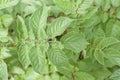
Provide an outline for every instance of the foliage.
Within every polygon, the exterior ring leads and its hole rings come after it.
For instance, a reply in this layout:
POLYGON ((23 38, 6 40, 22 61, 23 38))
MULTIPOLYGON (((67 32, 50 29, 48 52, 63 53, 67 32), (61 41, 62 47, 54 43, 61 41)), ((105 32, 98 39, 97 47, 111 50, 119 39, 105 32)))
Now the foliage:
POLYGON ((0 80, 120 80, 120 0, 0 0, 0 80))

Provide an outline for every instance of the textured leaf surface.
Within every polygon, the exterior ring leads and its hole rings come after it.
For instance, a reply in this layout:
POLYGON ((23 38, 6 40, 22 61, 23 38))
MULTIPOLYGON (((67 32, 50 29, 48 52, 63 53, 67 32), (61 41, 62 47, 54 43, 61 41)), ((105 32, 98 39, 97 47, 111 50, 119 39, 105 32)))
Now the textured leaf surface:
POLYGON ((87 73, 83 72, 76 72, 75 74, 77 78, 77 80, 95 80, 95 78, 91 75, 87 73))
POLYGON ((102 54, 104 54, 101 50, 97 50, 94 52, 94 56, 97 61, 101 64, 104 65, 104 55, 102 54))
POLYGON ((42 53, 38 45, 37 47, 35 47, 31 48, 29 55, 30 60, 33 67, 36 72, 41 73, 45 65, 45 54, 42 53))
POLYGON ((7 67, 6 63, 2 60, 0 60, 0 80, 8 80, 8 76, 7 67))
POLYGON ((65 47, 66 48, 71 50, 77 53, 81 52, 80 51, 85 49, 88 44, 88 43, 82 34, 81 34, 77 32, 75 32, 73 31, 68 33, 62 37, 61 41, 65 47))
POLYGON ((46 25, 46 23, 48 15, 49 8, 45 6, 43 7, 41 7, 35 11, 31 17, 30 24, 29 26, 32 28, 35 35, 38 39, 46 39, 47 36, 45 31, 46 25))
POLYGON ((98 43, 97 47, 100 48, 104 49, 106 47, 111 46, 115 44, 119 43, 119 40, 113 37, 106 37, 108 38, 104 38, 99 42, 101 43, 98 43))
POLYGON ((20 1, 18 0, 1 0, 0 3, 0 10, 5 8, 14 6, 20 1))
POLYGON ((16 16, 18 17, 17 27, 18 29, 19 39, 24 38, 22 39, 27 39, 28 38, 28 34, 27 27, 26 27, 24 19, 20 16, 16 16))
POLYGON ((25 69, 27 69, 30 64, 29 55, 29 48, 27 44, 20 44, 18 47, 17 53, 18 51, 18 56, 19 60, 25 69))
POLYGON ((112 80, 119 80, 120 78, 120 69, 119 69, 115 71, 110 77, 112 80))
POLYGON ((53 48, 54 49, 50 49, 48 55, 48 56, 50 60, 54 65, 59 66, 64 65, 64 66, 68 64, 69 63, 67 58, 65 54, 62 50, 53 48))
POLYGON ((56 5, 61 8, 63 12, 67 13, 71 12, 74 8, 74 4, 71 2, 69 1, 71 0, 53 0, 56 5))
POLYGON ((58 36, 62 34, 65 30, 66 29, 68 28, 71 22, 71 19, 70 19, 66 17, 61 17, 57 19, 52 23, 51 24, 47 29, 47 33, 49 36, 50 37, 55 38, 53 37, 58 36))

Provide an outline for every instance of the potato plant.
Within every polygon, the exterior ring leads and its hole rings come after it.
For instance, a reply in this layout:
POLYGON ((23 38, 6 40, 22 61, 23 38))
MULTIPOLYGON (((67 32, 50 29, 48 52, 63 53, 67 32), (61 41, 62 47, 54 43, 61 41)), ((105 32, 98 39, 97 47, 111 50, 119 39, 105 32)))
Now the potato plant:
POLYGON ((0 80, 120 80, 120 0, 0 0, 0 80))

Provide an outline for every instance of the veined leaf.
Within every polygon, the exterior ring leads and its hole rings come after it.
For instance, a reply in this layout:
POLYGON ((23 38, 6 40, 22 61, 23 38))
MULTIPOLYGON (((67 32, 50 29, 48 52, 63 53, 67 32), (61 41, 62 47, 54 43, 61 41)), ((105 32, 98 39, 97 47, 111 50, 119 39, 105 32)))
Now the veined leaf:
POLYGON ((104 55, 102 51, 100 50, 95 50, 94 55, 95 59, 101 64, 104 65, 104 56, 102 55, 104 55))
POLYGON ((119 27, 120 23, 119 21, 116 21, 113 26, 112 29, 111 34, 112 36, 118 38, 116 39, 120 39, 120 34, 119 36, 120 32, 120 25, 119 27))
POLYGON ((8 74, 7 67, 6 63, 2 60, 0 60, 0 80, 8 80, 8 74))
POLYGON ((64 64, 64 66, 68 64, 69 63, 67 57, 64 52, 65 51, 63 51, 60 49, 55 48, 51 48, 48 53, 48 57, 49 59, 54 65, 59 66, 63 66, 64 64))
POLYGON ((45 65, 45 54, 41 52, 41 48, 40 50, 39 45, 38 45, 35 47, 31 48, 29 55, 30 60, 34 70, 39 73, 41 73, 45 65))
POLYGON ((0 10, 5 8, 14 6, 20 1, 18 0, 1 0, 0 3, 0 10))
POLYGON ((110 79, 115 80, 119 80, 120 78, 120 69, 119 69, 114 72, 113 73, 110 77, 110 79))
POLYGON ((104 52, 106 54, 104 54, 106 58, 110 59, 111 58, 120 58, 120 54, 119 50, 112 48, 107 48, 109 49, 105 49, 104 52))
POLYGON ((6 14, 2 16, 1 15, 0 20, 2 23, 2 24, 6 25, 4 27, 8 28, 11 24, 13 22, 13 18, 12 15, 11 15, 6 14))
POLYGON ((23 38, 21 39, 27 39, 28 37, 28 33, 27 28, 25 24, 24 19, 20 16, 16 16, 18 17, 17 26, 19 37, 19 39, 23 38))
POLYGON ((77 32, 75 32, 73 31, 68 33, 62 37, 61 41, 65 47, 65 48, 73 51, 77 53, 78 53, 83 50, 87 47, 88 43, 82 34, 81 34, 77 32))
POLYGON ((47 31, 47 35, 48 33, 49 37, 55 38, 53 37, 58 36, 62 34, 65 30, 66 28, 67 30, 67 28, 70 24, 72 20, 66 17, 61 17, 57 19, 52 23, 50 24, 52 25, 48 26, 47 31))
POLYGON ((93 0, 84 0, 83 3, 79 4, 80 5, 77 12, 78 14, 82 15, 88 12, 87 9, 90 8, 91 4, 92 6, 93 0))
POLYGON ((40 43, 39 47, 40 47, 42 53, 44 53, 48 51, 49 47, 49 43, 45 42, 41 42, 43 43, 40 43))
POLYGON ((96 79, 97 80, 103 80, 110 76, 112 74, 109 70, 105 68, 105 69, 98 68, 98 69, 93 71, 92 74, 92 76, 93 74, 96 79), (103 75, 103 73, 104 73, 104 74, 103 75))
POLYGON ((19 60, 25 69, 27 69, 30 64, 29 55, 29 48, 27 44, 20 44, 17 48, 18 50, 17 51, 19 60))
POLYGON ((56 5, 62 9, 62 11, 68 14, 69 13, 74 9, 74 5, 71 1, 70 3, 70 0, 53 0, 56 5))
POLYGON ((113 6, 116 7, 120 6, 120 0, 111 0, 113 6))
POLYGON ((107 37, 105 38, 104 38, 100 41, 96 47, 100 49, 101 47, 103 49, 112 45, 120 42, 119 40, 113 37, 107 37))
POLYGON ((0 28, 0 41, 3 42, 7 42, 9 39, 7 35, 8 35, 8 30, 6 29, 0 28))
POLYGON ((45 30, 46 26, 47 19, 48 15, 49 7, 43 6, 45 7, 41 7, 34 12, 30 19, 30 24, 29 25, 32 29, 35 35, 38 39, 46 39, 47 37, 45 30))
POLYGON ((78 80, 95 80, 95 78, 91 75, 85 72, 76 72, 75 75, 77 79, 78 80))

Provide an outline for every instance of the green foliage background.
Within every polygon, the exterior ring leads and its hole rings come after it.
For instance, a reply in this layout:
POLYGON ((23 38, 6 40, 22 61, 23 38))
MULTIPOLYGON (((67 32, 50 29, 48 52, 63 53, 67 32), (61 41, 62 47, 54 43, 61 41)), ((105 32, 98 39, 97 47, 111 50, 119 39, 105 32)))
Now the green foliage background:
POLYGON ((120 80, 120 0, 0 0, 0 80, 120 80))

